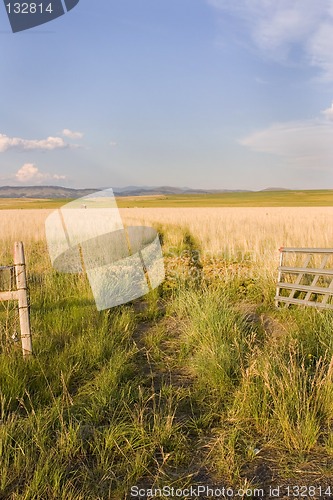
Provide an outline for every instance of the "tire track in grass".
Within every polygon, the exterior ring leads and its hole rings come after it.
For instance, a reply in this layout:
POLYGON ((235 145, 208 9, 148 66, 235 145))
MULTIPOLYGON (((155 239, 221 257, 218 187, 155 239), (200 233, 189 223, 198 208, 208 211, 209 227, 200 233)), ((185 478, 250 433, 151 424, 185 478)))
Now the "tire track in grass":
POLYGON ((196 484, 215 484, 211 474, 204 463, 204 457, 203 448, 207 441, 205 437, 199 435, 194 429, 194 422, 198 415, 199 409, 197 403, 193 398, 193 376, 185 366, 179 362, 181 346, 179 340, 180 332, 177 326, 177 318, 165 316, 157 321, 140 323, 134 336, 138 349, 136 362, 142 377, 142 390, 150 393, 149 403, 146 409, 148 418, 155 419, 161 417, 170 422, 170 435, 173 434, 173 439, 157 443, 154 458, 154 470, 151 475, 143 478, 140 482, 140 488, 162 487, 166 485, 183 488, 196 484))
MULTIPOLYGON (((201 432, 198 428, 198 421, 202 418, 200 404, 195 400, 194 376, 186 366, 186 362, 183 358, 180 326, 178 317, 168 311, 170 304, 166 298, 155 298, 154 309, 149 304, 149 297, 147 301, 139 301, 132 305, 140 317, 133 338, 138 350, 135 361, 142 383, 140 390, 146 394, 147 405, 145 409, 147 421, 156 423, 155 433, 159 434, 158 421, 161 428, 169 422, 169 435, 161 434, 160 439, 156 441, 156 447, 153 459, 151 474, 142 478, 139 482, 140 488, 162 487, 166 485, 182 488, 200 484, 217 484, 206 464, 206 452, 205 447, 210 438, 205 431, 201 432)), ((195 268, 197 272, 186 273, 188 286, 197 288, 200 284, 202 267, 194 241, 190 234, 185 234, 183 242, 188 254, 186 260, 181 256, 181 265, 190 269, 195 268)))

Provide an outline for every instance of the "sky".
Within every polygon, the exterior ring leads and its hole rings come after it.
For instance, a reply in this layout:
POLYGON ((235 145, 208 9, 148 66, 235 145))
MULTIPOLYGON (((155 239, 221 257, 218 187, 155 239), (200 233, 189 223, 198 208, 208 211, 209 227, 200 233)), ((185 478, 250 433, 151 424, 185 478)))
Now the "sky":
POLYGON ((11 32, 4 5, 0 4, 0 185, 59 185, 78 188, 122 187, 131 185, 146 186, 172 186, 209 189, 244 189, 257 190, 273 187, 300 189, 333 188, 333 8, 331 0, 132 0, 80 0, 79 4, 64 16, 36 28, 15 34, 11 32))

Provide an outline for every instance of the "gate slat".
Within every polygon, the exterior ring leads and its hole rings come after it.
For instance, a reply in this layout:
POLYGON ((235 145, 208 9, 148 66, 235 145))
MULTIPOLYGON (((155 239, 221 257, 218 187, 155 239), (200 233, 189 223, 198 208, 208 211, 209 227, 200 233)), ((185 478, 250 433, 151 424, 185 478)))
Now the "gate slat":
MULTIPOLYGON (((329 254, 325 254, 323 258, 322 259, 321 264, 319 269, 322 270, 325 266, 330 256, 329 254)), ((313 279, 312 284, 311 282, 311 287, 315 287, 317 283, 321 276, 320 274, 316 274, 313 279)), ((305 299, 305 301, 308 301, 310 298, 311 294, 311 290, 306 294, 305 299)))
MULTIPOLYGON (((303 264, 303 268, 307 268, 308 265, 311 260, 312 256, 311 254, 308 254, 305 259, 303 264)), ((301 281, 305 273, 300 272, 298 276, 295 283, 296 284, 298 285, 301 281)), ((296 292, 297 288, 296 289, 292 289, 289 295, 289 298, 293 298, 296 292)))
POLYGON ((333 309, 333 304, 324 304, 320 302, 309 301, 305 302, 305 301, 301 299, 297 299, 293 298, 294 299, 289 299, 289 297, 284 297, 278 296, 280 297, 275 297, 275 299, 281 302, 284 302, 288 304, 304 305, 325 309, 333 309))
MULTIPOLYGON (((304 274, 318 274, 318 269, 312 268, 300 268, 284 266, 280 266, 279 265, 278 270, 282 272, 282 274, 286 273, 299 274, 299 272, 304 272, 304 274)), ((322 269, 320 272, 321 275, 326 275, 333 276, 333 269, 322 269)))
MULTIPOLYGON (((311 294, 312 293, 333 295, 333 288, 327 287, 314 287, 311 285, 301 285, 294 283, 289 283, 279 282, 278 284, 279 288, 287 289, 291 289, 297 291, 301 291, 306 292, 311 294)), ((307 298, 303 299, 306 300, 310 300, 307 298)))
POLYGON ((0 292, 0 302, 3 301, 18 300, 18 295, 17 291, 8 291, 6 292, 0 292))

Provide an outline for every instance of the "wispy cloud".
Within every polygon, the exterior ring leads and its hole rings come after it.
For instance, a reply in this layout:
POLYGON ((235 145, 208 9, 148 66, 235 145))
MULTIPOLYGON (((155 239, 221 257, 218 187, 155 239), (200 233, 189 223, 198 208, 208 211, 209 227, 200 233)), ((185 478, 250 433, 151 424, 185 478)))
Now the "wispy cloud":
POLYGON ((59 149, 64 149, 70 146, 60 137, 49 137, 45 139, 39 140, 29 140, 16 137, 10 137, 4 134, 0 134, 0 153, 6 152, 8 150, 13 149, 26 151, 27 150, 34 150, 49 151, 59 149))
POLYGON ((17 171, 14 177, 17 182, 22 183, 30 183, 28 182, 40 183, 46 181, 53 180, 57 181, 66 179, 66 176, 57 174, 53 174, 45 173, 40 172, 36 165, 30 163, 26 163, 17 171))
POLYGON ((333 154, 333 108, 329 108, 322 112, 323 117, 310 120, 295 121, 273 124, 267 128, 255 132, 240 140, 239 143, 244 146, 255 152, 267 153, 282 157, 287 161, 289 165, 309 169, 331 169, 333 154))
POLYGON ((330 0, 322 0, 318 3, 311 0, 278 0, 220 0, 207 0, 208 4, 214 7, 218 12, 229 15, 240 21, 245 28, 245 35, 252 40, 252 44, 266 56, 282 61, 293 60, 293 49, 297 46, 297 63, 302 53, 303 62, 312 66, 319 68, 323 79, 333 81, 333 53, 332 49, 333 35, 333 8, 330 0))
POLYGON ((333 102, 331 106, 331 107, 326 109, 321 113, 329 120, 333 120, 333 102))
POLYGON ((84 133, 76 131, 72 131, 69 129, 63 129, 62 134, 62 135, 71 139, 79 139, 83 138, 84 133))
POLYGON ((267 85, 268 83, 268 81, 260 77, 255 77, 256 84, 257 82, 260 85, 267 85))

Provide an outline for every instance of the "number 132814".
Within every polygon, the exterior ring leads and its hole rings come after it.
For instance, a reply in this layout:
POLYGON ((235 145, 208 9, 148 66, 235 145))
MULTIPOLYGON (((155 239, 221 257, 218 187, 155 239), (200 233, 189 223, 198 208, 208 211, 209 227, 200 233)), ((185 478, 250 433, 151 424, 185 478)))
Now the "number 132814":
POLYGON ((42 3, 21 3, 15 2, 17 3, 10 3, 6 4, 8 14, 40 14, 47 13, 51 14, 53 12, 52 3, 45 5, 42 3))

